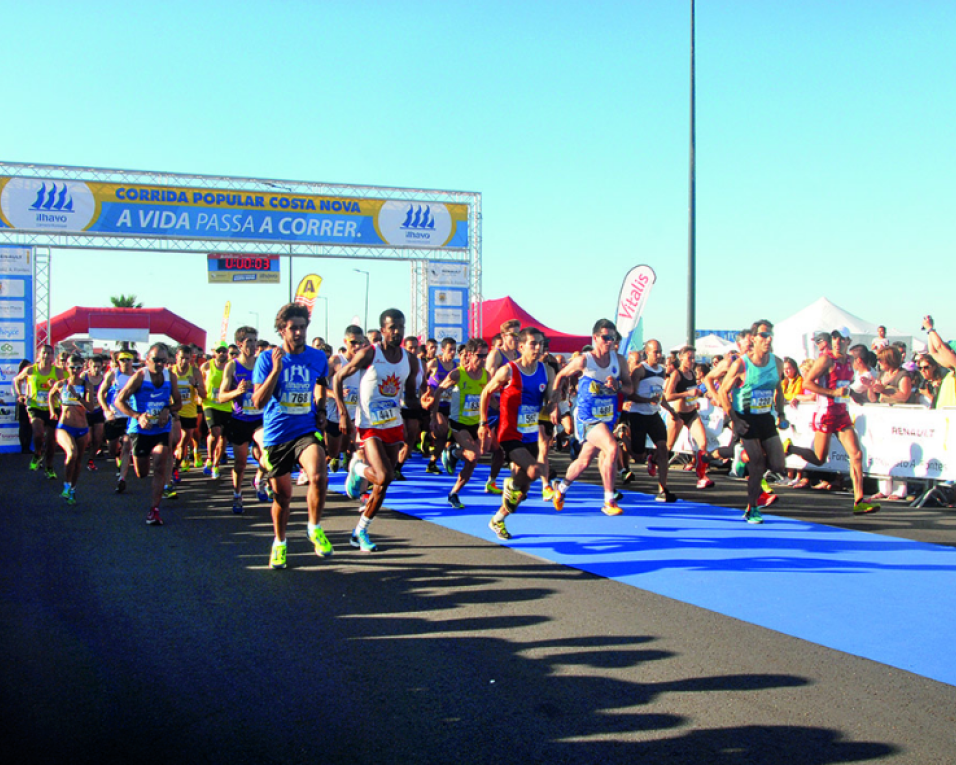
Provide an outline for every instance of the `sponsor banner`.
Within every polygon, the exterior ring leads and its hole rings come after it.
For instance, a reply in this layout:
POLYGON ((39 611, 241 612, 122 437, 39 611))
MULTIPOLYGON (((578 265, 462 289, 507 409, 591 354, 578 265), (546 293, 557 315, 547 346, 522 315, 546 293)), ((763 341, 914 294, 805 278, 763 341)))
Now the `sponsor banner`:
POLYGON ((33 276, 34 270, 33 253, 32 248, 19 246, 4 246, 0 248, 0 274, 5 274, 23 276, 33 276))
POLYGON ((460 204, 307 195, 278 191, 205 189, 11 177, 0 177, 0 226, 27 232, 171 237, 179 239, 211 239, 425 249, 468 249, 468 205, 460 204))
POLYGON ((280 283, 280 273, 259 272, 251 273, 208 272, 208 283, 213 284, 276 284, 280 283))
POLYGON ((231 307, 231 301, 226 301, 225 305, 223 318, 222 320, 219 346, 227 344, 227 340, 228 326, 231 307))
POLYGON ((150 333, 148 329, 124 328, 111 328, 93 327, 91 326, 88 333, 91 340, 116 342, 123 341, 140 343, 148 343, 150 333))
POLYGON ((18 425, 16 406, 15 400, 11 403, 5 396, 2 401, 5 403, 0 403, 0 426, 5 425, 18 425))
POLYGON ((446 336, 455 338, 458 343, 466 342, 469 336, 468 332, 469 322, 469 290, 465 288, 450 287, 429 285, 428 336, 439 340, 446 336))
MULTIPOLYGON (((0 278, 0 298, 24 298, 26 283, 24 279, 20 278, 0 278)), ((0 252, 2 252, 3 247, 0 247, 0 252)))
POLYGON ((0 453, 20 453, 21 449, 19 438, 19 426, 0 426, 0 453))
POLYGON ((469 287, 469 266, 465 264, 441 263, 429 263, 427 266, 428 285, 437 286, 469 287))
POLYGON ((0 322, 0 342, 8 340, 25 340, 26 329, 23 322, 0 322))
POLYGON ((301 279, 296 291, 294 302, 300 304, 305 305, 308 309, 310 318, 322 283, 322 277, 315 274, 309 274, 301 279))
POLYGON ((8 301, 0 301, 0 319, 24 319, 26 308, 25 302, 21 300, 10 300, 8 301))
POLYGON ((14 362, 7 361, 5 362, 0 362, 0 384, 11 382, 15 378, 18 373, 19 367, 19 362, 14 363, 14 362))
MULTIPOLYGON (((848 409, 859 437, 863 458, 863 470, 866 475, 939 480, 943 481, 956 480, 956 445, 951 434, 956 424, 956 409, 933 410, 910 406, 850 405, 848 409)), ((800 403, 797 407, 787 406, 786 413, 790 428, 779 432, 782 439, 790 438, 795 445, 812 448, 815 436, 811 425, 816 406, 812 403, 800 403)), ((808 469, 849 474, 849 462, 845 451, 834 434, 831 438, 826 463, 820 467, 810 466, 803 460, 793 455, 787 457, 786 466, 795 470, 808 469)), ((730 443, 731 431, 723 427, 724 413, 703 399, 700 413, 707 433, 709 450, 730 443)), ((695 450, 686 428, 681 433, 674 447, 677 452, 691 454, 695 450)))
POLYGON ((639 346, 642 333, 638 328, 640 319, 656 279, 656 275, 653 269, 646 265, 640 265, 631 269, 624 278, 617 305, 615 324, 619 333, 626 342, 622 342, 621 347, 624 353, 635 349, 639 346))
POLYGON ((26 350, 26 343, 17 341, 0 341, 0 360, 5 359, 17 359, 18 361, 25 358, 32 358, 32 354, 28 356, 26 350))

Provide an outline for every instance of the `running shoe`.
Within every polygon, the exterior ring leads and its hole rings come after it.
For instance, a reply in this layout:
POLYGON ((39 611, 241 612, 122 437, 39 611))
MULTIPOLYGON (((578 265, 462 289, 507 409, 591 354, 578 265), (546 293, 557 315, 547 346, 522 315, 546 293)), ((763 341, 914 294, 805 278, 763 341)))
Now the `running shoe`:
POLYGON ((555 510, 560 512, 564 506, 565 495, 559 490, 558 485, 559 482, 557 480, 552 483, 552 489, 554 490, 554 494, 552 500, 555 510))
POLYGON ((764 494, 774 494, 773 490, 765 476, 761 481, 761 488, 764 494))
POLYGON ((484 492, 489 494, 500 495, 502 494, 502 490, 498 486, 496 482, 492 479, 489 479, 486 483, 484 487, 484 492))
POLYGON ((198 469, 203 468, 205 473, 203 462, 199 454, 195 452, 194 457, 193 466, 198 469))
POLYGON ((853 513, 857 515, 868 514, 880 511, 881 506, 880 504, 861 500, 853 505, 853 513))
POLYGON ((178 494, 174 487, 167 485, 163 488, 162 498, 172 500, 178 498, 178 494))
POLYGON ((569 445, 569 456, 572 461, 576 460, 580 454, 582 449, 580 442, 576 438, 572 438, 569 445))
POLYGON ((618 490, 616 490, 613 495, 613 501, 618 502, 622 500, 624 495, 622 491, 618 490))
POLYGON ((552 502, 555 493, 555 489, 549 485, 542 488, 542 500, 549 503, 552 502))
POLYGON ((270 482, 266 481, 265 485, 265 489, 268 501, 272 502, 275 498, 275 494, 271 486, 270 482))
POLYGON ((219 466, 214 466, 211 471, 211 478, 214 480, 218 480, 221 476, 221 472, 219 466))
POLYGON ((453 455, 453 449, 445 449, 442 454, 442 464, 445 470, 448 475, 454 475, 456 467, 459 459, 453 455))
POLYGON ((715 485, 713 480, 705 477, 701 477, 697 482, 697 489, 705 489, 713 487, 715 485))
POLYGON ((309 484, 308 474, 303 470, 299 474, 296 481, 296 485, 300 486, 309 484))
POLYGON ((658 493, 655 498, 655 501, 666 503, 673 503, 677 501, 677 497, 671 492, 667 489, 665 489, 658 493))
POLYGON ((757 504, 757 508, 766 508, 778 501, 779 497, 774 494, 765 492, 760 494, 757 504))
POLYGON ((378 546, 370 540, 367 529, 357 529, 351 534, 350 541, 351 546, 357 548, 362 552, 367 552, 369 553, 378 551, 378 546))
POLYGON ((120 494, 124 493, 126 488, 126 483, 125 479, 119 478, 116 485, 115 493, 120 494))
POLYGON ((188 459, 184 459, 181 464, 181 472, 186 473, 190 472, 191 468, 191 464, 188 459))
POLYGON ((629 484, 633 481, 634 477, 632 471, 628 469, 621 470, 621 480, 624 485, 629 484))
POLYGON ((179 467, 174 467, 172 473, 172 479, 173 483, 177 484, 181 483, 181 475, 179 467))
POLYGON ((758 508, 752 508, 748 507, 744 514, 743 519, 749 524, 763 524, 763 517, 758 508))
POLYGON ((605 515, 612 516, 616 516, 622 514, 623 510, 614 499, 607 502, 606 501, 602 507, 602 511, 605 515))
POLYGON ((71 506, 76 505, 77 503, 75 492, 75 488, 71 488, 69 495, 66 499, 66 503, 71 506))
POLYGON ((426 473, 439 475, 442 473, 441 469, 437 466, 437 461, 432 461, 430 460, 427 465, 425 469, 426 473))
POLYGON ((791 445, 792 447, 792 439, 788 438, 783 441, 782 445, 783 451, 785 456, 789 456, 791 445))
POLYGON ((348 497, 352 499, 358 499, 362 493, 364 479, 355 471, 355 467, 359 460, 354 456, 350 463, 345 483, 345 490, 348 497))
POLYGON ((212 466, 211 461, 207 460, 204 466, 202 471, 204 475, 208 477, 213 475, 213 470, 214 470, 212 466))
POLYGON ((55 470, 51 468, 47 468, 45 471, 46 478, 54 481, 57 477, 55 470))
POLYGON ((88 459, 87 470, 90 472, 96 472, 98 469, 93 460, 91 458, 89 461, 88 459))
POLYGON ((405 481, 408 479, 404 475, 402 471, 401 466, 396 466, 394 470, 394 480, 399 481, 405 481))
POLYGON ((650 456, 648 456, 647 461, 647 471, 650 478, 656 478, 658 470, 656 461, 650 456))
POLYGON ((158 507, 154 507, 149 510, 146 521, 147 525, 156 525, 160 526, 164 524, 160 516, 159 509, 158 507))
POLYGON ((232 508, 232 512, 238 515, 244 513, 243 500, 241 495, 234 495, 233 499, 232 508))
POLYGON ((457 493, 450 493, 448 496, 448 502, 451 507, 455 509, 464 509, 465 507, 463 503, 460 500, 457 493))
POLYGON ((63 490, 59 496, 65 500, 69 500, 71 490, 69 486, 65 486, 63 490))
POLYGON ((332 473, 337 473, 341 465, 341 460, 337 457, 334 458, 329 461, 329 468, 332 473))
POLYGON ((253 486, 255 490, 258 502, 264 502, 262 503, 270 501, 270 499, 264 483, 258 480, 258 478, 253 478, 253 486))
POLYGON ((38 470, 42 461, 41 457, 37 456, 34 456, 31 461, 28 468, 32 471, 38 470))
POLYGON ((308 535, 314 546, 316 554, 320 557, 328 557, 332 556, 334 551, 332 545, 325 534, 322 528, 317 527, 308 535))
POLYGON ((499 522, 494 520, 494 516, 489 522, 489 527, 494 534, 501 540, 509 540, 513 537, 508 531, 503 520, 499 522))
POLYGON ((284 545, 273 545, 271 551, 269 566, 273 569, 285 569, 287 565, 287 545, 283 544, 284 545))

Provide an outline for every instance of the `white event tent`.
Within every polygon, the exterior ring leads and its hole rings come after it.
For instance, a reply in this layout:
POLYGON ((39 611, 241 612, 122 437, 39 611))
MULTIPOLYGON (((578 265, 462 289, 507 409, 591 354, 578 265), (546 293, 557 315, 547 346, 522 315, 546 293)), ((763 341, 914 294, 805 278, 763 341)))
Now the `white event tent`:
MULTIPOLYGON (((869 348, 872 342, 878 335, 878 323, 870 322, 852 314, 836 305, 823 296, 813 303, 786 319, 776 323, 774 329, 773 352, 781 358, 787 356, 794 358, 798 363, 803 359, 817 357, 816 347, 812 340, 814 332, 822 330, 827 332, 845 327, 851 332, 851 345, 864 344, 869 348)), ((925 344, 911 334, 887 327, 885 336, 891 341, 901 341, 906 343, 908 355, 915 349, 925 349, 925 344)))

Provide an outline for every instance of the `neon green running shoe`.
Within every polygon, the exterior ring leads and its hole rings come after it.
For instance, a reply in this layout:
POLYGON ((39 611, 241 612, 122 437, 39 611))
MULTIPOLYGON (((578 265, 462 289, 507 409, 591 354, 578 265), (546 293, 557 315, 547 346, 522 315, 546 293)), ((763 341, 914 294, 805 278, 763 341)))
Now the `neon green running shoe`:
POLYGON ((332 545, 321 527, 316 527, 309 535, 310 540, 313 542, 316 553, 319 557, 328 557, 332 556, 334 551, 332 545))
POLYGON ((46 478, 54 481, 57 477, 56 471, 51 468, 47 468, 45 471, 46 478))
POLYGON ((42 461, 42 458, 38 456, 34 456, 31 461, 28 468, 32 471, 38 470, 42 461))
POLYGON ((284 545, 273 545, 272 547, 269 566, 273 569, 285 569, 287 565, 287 545, 283 544, 284 545))

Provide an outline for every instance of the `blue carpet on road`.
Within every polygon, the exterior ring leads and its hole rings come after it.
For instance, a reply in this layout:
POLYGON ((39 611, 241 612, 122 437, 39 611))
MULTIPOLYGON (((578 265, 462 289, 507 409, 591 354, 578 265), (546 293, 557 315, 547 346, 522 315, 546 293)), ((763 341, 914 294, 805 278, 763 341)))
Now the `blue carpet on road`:
MULTIPOLYGON (((470 535, 799 638, 899 668, 956 686, 956 586, 956 549, 804 522, 766 514, 764 525, 752 526, 741 521, 742 511, 695 502, 658 503, 649 495, 625 491, 623 516, 608 517, 599 512, 604 492, 597 486, 575 483, 560 514, 540 499, 540 482, 531 496, 507 522, 514 539, 500 543, 487 526, 501 499, 482 492, 489 468, 481 463, 460 497, 467 509, 454 511, 446 502, 452 478, 424 474, 424 462, 415 458, 404 467, 408 481, 391 485, 385 502, 390 508, 470 535)), ((330 489, 343 493, 345 470, 330 475, 330 489)))

